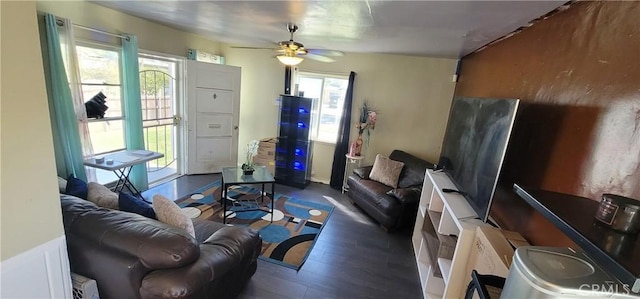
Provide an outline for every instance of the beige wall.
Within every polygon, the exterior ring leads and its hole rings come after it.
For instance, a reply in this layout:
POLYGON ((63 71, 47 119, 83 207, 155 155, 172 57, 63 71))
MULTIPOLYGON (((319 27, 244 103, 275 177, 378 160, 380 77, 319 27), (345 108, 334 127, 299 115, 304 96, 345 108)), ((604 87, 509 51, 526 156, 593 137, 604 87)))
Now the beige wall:
POLYGON ((260 139, 278 136, 277 128, 279 107, 276 101, 284 89, 284 67, 273 56, 268 50, 231 49, 228 45, 223 45, 221 51, 226 60, 227 64, 241 67, 241 91, 239 139, 239 163, 241 163, 249 141, 255 139, 260 139))
MULTIPOLYGON (((126 14, 95 4, 84 1, 37 1, 37 9, 39 13, 50 13, 59 17, 71 19, 73 23, 114 33, 129 33, 138 36, 138 49, 147 50, 186 57, 189 48, 205 51, 214 54, 219 54, 219 43, 202 37, 198 35, 188 33, 126 14)), ((117 42, 113 38, 100 34, 78 29, 77 34, 81 37, 89 39, 113 43, 117 42)))
POLYGON ((63 235, 63 232, 54 159, 53 145, 50 128, 50 122, 36 17, 36 6, 34 2, 13 2, 1 1, 1 69, 0 152, 1 257, 2 261, 63 235))
MULTIPOLYGON (((312 175, 312 181, 321 182, 329 185, 331 177, 335 145, 333 144, 321 142, 315 142, 313 150, 312 175)), ((365 165, 364 161, 361 165, 365 165)))
MULTIPOLYGON (((354 119, 359 116, 358 112, 365 98, 380 112, 379 123, 372 135, 369 147, 365 149, 366 160, 363 164, 372 164, 376 153, 389 154, 394 148, 399 148, 423 158, 436 162, 447 121, 449 107, 455 85, 451 80, 456 66, 456 60, 407 56, 364 54, 350 54, 338 58, 335 63, 322 63, 306 59, 299 67, 301 70, 334 73, 348 75, 351 70, 357 72, 353 115, 354 119)), ((43 1, 37 3, 38 11, 72 19, 74 23, 113 32, 125 32, 137 35, 140 49, 182 56, 186 56, 187 48, 194 48, 225 56, 227 64, 242 67, 242 78, 239 141, 239 158, 243 155, 249 140, 277 136, 278 107, 275 101, 284 88, 284 67, 274 57, 274 53, 267 50, 249 50, 237 49, 187 33, 125 14, 91 3, 80 1, 43 1)), ((334 147, 330 144, 316 143, 314 149, 313 171, 315 180, 326 181, 330 178, 334 147)), ((101 39, 106 37, 93 34, 88 38, 101 39)), ((356 129, 352 128, 352 140, 356 139, 356 129)), ((79 34, 88 33, 78 30, 79 34)))
MULTIPOLYGON (((337 57, 335 63, 324 63, 306 59, 298 66, 300 70, 306 71, 348 75, 351 70, 357 73, 355 84, 352 115, 353 123, 359 116, 359 110, 366 98, 379 112, 378 123, 372 134, 369 147, 365 148, 366 158, 362 165, 372 165, 377 152, 388 156, 393 149, 401 149, 430 161, 437 162, 445 129, 455 84, 451 79, 456 67, 457 60, 408 56, 371 54, 348 54, 343 57, 337 57)), ((284 67, 274 57, 273 53, 267 50, 256 50, 236 49, 224 45, 221 50, 228 63, 242 67, 242 87, 240 147, 241 152, 249 140, 277 136, 278 105, 274 105, 274 100, 284 90, 284 67)), ((313 164, 314 180, 329 182, 333 157, 334 145, 325 143, 315 143, 314 148, 313 164)), ((357 137, 357 130, 352 126, 351 141, 357 137)))

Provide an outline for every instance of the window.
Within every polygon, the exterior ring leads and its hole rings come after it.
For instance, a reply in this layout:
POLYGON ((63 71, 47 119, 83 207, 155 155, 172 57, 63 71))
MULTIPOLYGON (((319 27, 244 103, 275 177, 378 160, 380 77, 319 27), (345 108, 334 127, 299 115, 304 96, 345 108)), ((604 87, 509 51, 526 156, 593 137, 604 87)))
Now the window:
POLYGON ((120 51, 117 47, 100 46, 92 44, 83 44, 76 47, 78 58, 82 90, 85 102, 89 100, 101 92, 106 96, 106 104, 108 108, 105 113, 104 118, 100 119, 89 119, 89 126, 90 136, 95 155, 120 150, 125 148, 124 129, 124 117, 123 113, 120 66, 120 51))
POLYGON ((298 91, 303 92, 305 97, 314 98, 315 99, 312 115, 313 113, 311 136, 312 140, 330 143, 334 143, 337 141, 340 120, 342 116, 342 110, 344 103, 344 99, 348 84, 348 80, 346 76, 331 76, 327 75, 302 72, 298 74, 298 91))
MULTIPOLYGON (((149 181, 154 182, 177 173, 176 151, 177 143, 173 117, 175 113, 177 93, 176 82, 179 66, 178 60, 174 58, 163 57, 159 55, 140 53, 139 59, 141 99, 145 148, 154 151, 163 153, 164 157, 147 163, 149 181)), ((120 47, 99 44, 88 42, 83 42, 76 45, 79 64, 81 85, 85 103, 101 92, 106 96, 105 100, 108 107, 103 118, 99 119, 93 118, 89 119, 89 132, 95 155, 99 155, 125 149, 125 116, 123 110, 123 105, 121 79, 121 66, 120 47)), ((97 169, 96 173, 98 182, 103 184, 111 182, 117 179, 113 173, 97 169)))
MULTIPOLYGON (((103 119, 90 118, 88 122, 89 134, 95 155, 126 149, 125 140, 124 119, 122 95, 120 61, 120 48, 118 47, 83 42, 76 45, 79 67, 81 86, 85 103, 101 92, 106 96, 105 101, 108 108, 105 112, 103 119)), ((109 171, 98 169, 96 171, 97 183, 106 184, 117 180, 115 174, 109 171)))

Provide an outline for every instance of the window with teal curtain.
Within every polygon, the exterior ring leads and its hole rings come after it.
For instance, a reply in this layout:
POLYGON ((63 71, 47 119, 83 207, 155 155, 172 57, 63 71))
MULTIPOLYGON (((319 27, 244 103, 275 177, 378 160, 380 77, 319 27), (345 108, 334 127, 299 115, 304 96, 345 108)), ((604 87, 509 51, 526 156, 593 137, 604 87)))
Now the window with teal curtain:
POLYGON ((45 22, 47 43, 46 47, 48 63, 45 68, 47 72, 48 93, 53 135, 54 139, 54 146, 58 175, 65 178, 72 174, 76 177, 85 181, 87 180, 83 162, 83 158, 82 145, 78 127, 78 122, 62 56, 59 33, 58 30, 57 19, 54 15, 45 14, 45 22))
MULTIPOLYGON (((127 38, 123 38, 122 55, 122 83, 124 100, 125 128, 125 142, 128 150, 135 150, 144 149, 144 138, 142 116, 138 56, 137 36, 127 35, 127 38)), ((139 190, 148 190, 148 181, 146 164, 140 164, 133 167, 129 178, 133 185, 139 190)))

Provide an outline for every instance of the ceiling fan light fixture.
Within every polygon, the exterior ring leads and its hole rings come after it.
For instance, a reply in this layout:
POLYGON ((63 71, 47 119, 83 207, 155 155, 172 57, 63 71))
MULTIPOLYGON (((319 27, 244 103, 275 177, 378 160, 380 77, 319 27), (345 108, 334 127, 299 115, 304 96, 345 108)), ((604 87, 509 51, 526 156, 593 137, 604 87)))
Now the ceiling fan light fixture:
POLYGON ((303 58, 295 56, 281 55, 277 55, 279 56, 276 56, 279 61, 285 65, 293 66, 298 64, 302 62, 303 60, 303 58))

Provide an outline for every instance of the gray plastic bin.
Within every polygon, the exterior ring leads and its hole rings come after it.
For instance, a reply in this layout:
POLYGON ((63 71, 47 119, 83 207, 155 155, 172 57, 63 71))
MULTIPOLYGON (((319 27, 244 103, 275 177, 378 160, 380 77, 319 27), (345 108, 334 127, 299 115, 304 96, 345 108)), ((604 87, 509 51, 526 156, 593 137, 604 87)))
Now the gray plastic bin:
POLYGON ((581 252, 576 252, 568 248, 525 246, 516 249, 511 267, 500 298, 640 298, 638 295, 630 292, 630 286, 624 285, 606 273, 581 252))

